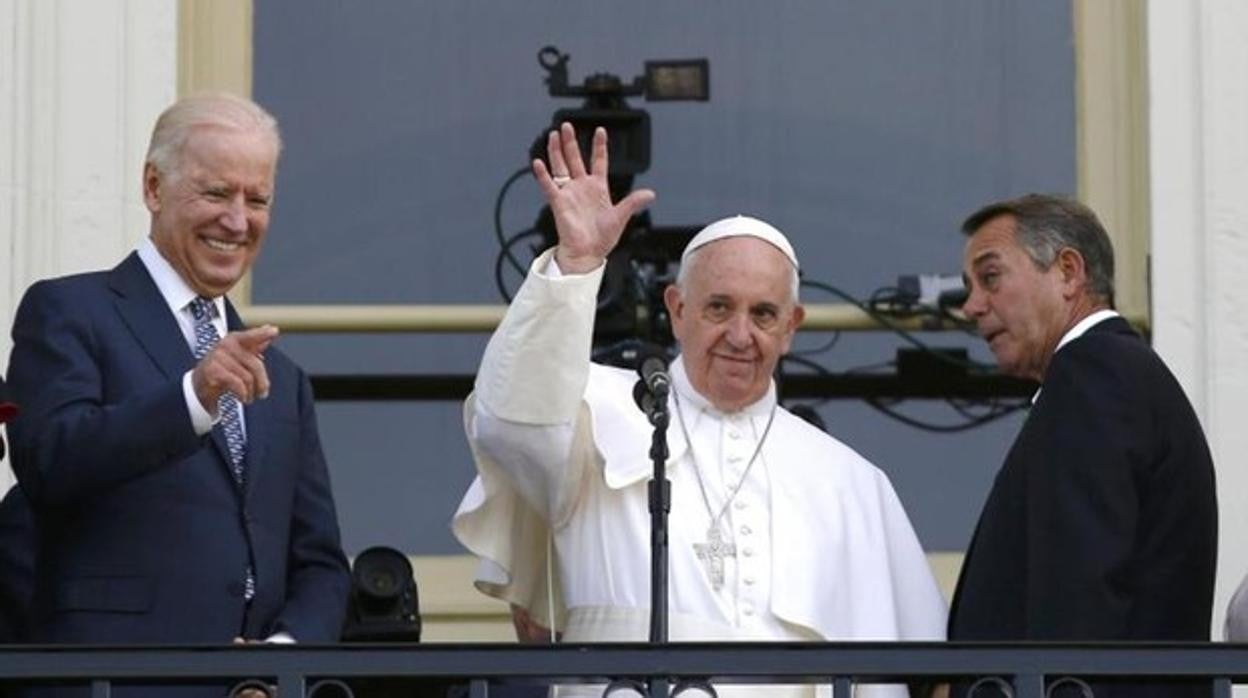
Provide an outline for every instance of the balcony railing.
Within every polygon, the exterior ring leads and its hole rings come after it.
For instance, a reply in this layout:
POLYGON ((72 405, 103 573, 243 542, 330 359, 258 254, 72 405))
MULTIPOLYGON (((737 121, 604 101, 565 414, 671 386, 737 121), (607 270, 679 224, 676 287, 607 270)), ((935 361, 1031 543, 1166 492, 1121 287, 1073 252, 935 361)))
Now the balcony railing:
POLYGON ((388 695, 422 695, 421 686, 457 684, 471 698, 500 696, 499 688, 576 683, 604 683, 625 678, 661 689, 684 682, 825 684, 833 687, 834 698, 850 698, 853 684, 922 682, 935 683, 985 676, 998 677, 1019 698, 1045 698, 1045 685, 1070 676, 1085 680, 1129 678, 1133 681, 1189 679, 1209 681, 1215 698, 1230 698, 1232 684, 1248 682, 1248 645, 1212 643, 1170 644, 999 644, 917 643, 677 643, 659 647, 642 644, 528 646, 472 644, 180 647, 139 648, 11 647, 0 650, 0 682, 90 684, 93 698, 108 698, 112 683, 176 684, 229 683, 251 678, 275 685, 281 698, 318 694, 345 696, 344 687, 360 681, 387 679, 388 695))

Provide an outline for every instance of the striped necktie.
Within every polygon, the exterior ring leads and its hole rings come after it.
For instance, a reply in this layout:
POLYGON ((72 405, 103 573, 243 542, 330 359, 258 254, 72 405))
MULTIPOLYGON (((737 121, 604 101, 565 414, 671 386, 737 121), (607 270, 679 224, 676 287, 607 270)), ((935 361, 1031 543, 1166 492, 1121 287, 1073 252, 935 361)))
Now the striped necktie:
MULTIPOLYGON (((241 489, 245 483, 244 459, 246 448, 246 441, 241 422, 241 406, 236 396, 226 391, 220 396, 218 404, 219 423, 226 440, 232 472, 236 485, 241 489)), ((194 353, 196 360, 203 359, 220 340, 220 336, 212 321, 215 315, 215 305, 212 300, 200 296, 191 301, 190 308, 194 321, 195 346, 194 353)), ((255 595, 255 577, 253 569, 249 563, 246 573, 244 592, 244 599, 249 602, 255 595)))

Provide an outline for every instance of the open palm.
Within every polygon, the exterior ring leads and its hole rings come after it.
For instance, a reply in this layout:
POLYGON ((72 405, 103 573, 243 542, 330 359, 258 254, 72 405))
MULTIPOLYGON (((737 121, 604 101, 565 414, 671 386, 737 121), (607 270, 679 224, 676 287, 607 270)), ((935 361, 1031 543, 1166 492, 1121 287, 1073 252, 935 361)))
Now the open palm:
POLYGON ((550 133, 547 145, 550 170, 540 158, 533 161, 533 172, 554 215, 559 241, 556 258, 561 270, 568 273, 584 273, 598 267, 618 242, 629 219, 656 198, 654 192, 648 189, 635 190, 615 205, 611 201, 607 175, 608 171, 607 134, 600 126, 594 131, 590 167, 586 170, 576 139, 575 129, 565 121, 559 129, 550 133))

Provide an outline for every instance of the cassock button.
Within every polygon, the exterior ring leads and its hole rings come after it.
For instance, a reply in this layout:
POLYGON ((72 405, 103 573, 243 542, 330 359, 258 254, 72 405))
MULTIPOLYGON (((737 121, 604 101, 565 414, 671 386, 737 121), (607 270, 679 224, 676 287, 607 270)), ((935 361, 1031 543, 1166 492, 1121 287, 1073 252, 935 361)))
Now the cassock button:
POLYGON ((747 525, 742 525, 739 530, 742 535, 749 535, 752 533, 752 529, 747 525))
POLYGON ((747 586, 751 586, 755 583, 755 579, 752 576, 748 576, 744 578, 744 582, 747 586))
POLYGON ((741 510, 747 508, 747 503, 743 501, 737 500, 739 501, 734 502, 734 506, 737 510, 741 510))
POLYGON ((742 552, 745 557, 752 557, 754 553, 753 549, 750 547, 745 547, 742 552))
POLYGON ((729 438, 733 440, 737 440, 741 438, 741 436, 739 432, 735 430, 730 430, 728 433, 729 438))
POLYGON ((743 614, 747 616, 754 616, 754 610, 752 606, 746 606, 743 610, 743 614))

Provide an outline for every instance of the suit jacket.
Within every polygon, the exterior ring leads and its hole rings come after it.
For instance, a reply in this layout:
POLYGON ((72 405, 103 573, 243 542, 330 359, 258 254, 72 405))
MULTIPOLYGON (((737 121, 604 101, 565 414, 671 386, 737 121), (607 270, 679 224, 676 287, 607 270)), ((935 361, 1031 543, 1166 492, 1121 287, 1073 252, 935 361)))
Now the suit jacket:
MULTIPOLYGON (((263 355, 271 383, 270 396, 246 407, 246 488, 239 489, 231 475, 226 445, 219 426, 203 438, 194 434, 180 381, 195 361, 173 315, 136 253, 112 270, 43 281, 29 288, 17 311, 8 381, 23 411, 10 426, 13 466, 37 520, 36 562, 30 638, 37 643, 228 643, 237 635, 258 639, 284 630, 303 643, 331 642, 339 638, 350 581, 315 420, 310 382, 299 368, 275 347, 263 355), (250 605, 243 601, 243 583, 248 563, 254 566, 257 588, 250 605)), ((243 326, 231 306, 226 320, 231 330, 243 326)))
POLYGON ((1208 641, 1210 628, 1217 543, 1217 514, 1213 467, 1203 431, 1178 382, 1149 346, 1119 317, 1098 323, 1055 353, 1038 397, 994 483, 969 547, 950 614, 950 640, 1004 640, 1208 641))
POLYGON ((30 605, 33 592, 34 547, 34 524, 29 508, 20 487, 12 486, 0 501, 0 644, 18 643, 25 640, 30 605))

